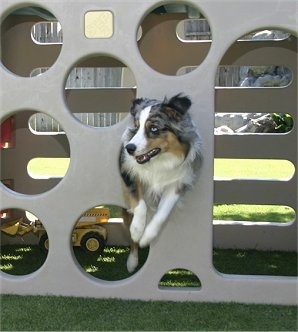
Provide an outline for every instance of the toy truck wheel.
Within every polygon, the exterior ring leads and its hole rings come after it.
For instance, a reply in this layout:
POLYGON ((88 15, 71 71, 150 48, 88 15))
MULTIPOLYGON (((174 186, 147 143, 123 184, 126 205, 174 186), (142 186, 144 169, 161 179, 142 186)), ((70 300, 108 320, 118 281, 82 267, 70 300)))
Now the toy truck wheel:
POLYGON ((105 242, 104 237, 95 232, 89 232, 83 236, 80 243, 81 247, 87 252, 90 253, 100 253, 103 251, 105 244, 105 242))
POLYGON ((49 248, 49 243, 48 236, 46 233, 42 235, 39 240, 39 245, 40 249, 44 252, 48 252, 49 248))

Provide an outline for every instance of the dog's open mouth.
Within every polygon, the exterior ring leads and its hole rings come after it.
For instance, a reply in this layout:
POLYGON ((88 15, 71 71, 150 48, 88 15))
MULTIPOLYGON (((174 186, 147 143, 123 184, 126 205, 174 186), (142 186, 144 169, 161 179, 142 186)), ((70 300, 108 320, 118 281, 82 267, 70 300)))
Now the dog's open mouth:
POLYGON ((143 164, 149 161, 150 161, 150 159, 160 153, 161 149, 159 148, 155 148, 144 154, 136 156, 135 158, 136 160, 139 164, 143 164))

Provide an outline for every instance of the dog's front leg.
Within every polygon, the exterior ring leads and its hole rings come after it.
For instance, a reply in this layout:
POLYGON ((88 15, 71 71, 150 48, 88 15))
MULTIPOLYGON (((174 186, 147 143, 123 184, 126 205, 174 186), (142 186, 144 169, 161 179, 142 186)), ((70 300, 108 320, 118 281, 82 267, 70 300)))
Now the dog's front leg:
POLYGON ((179 199, 180 195, 176 192, 176 188, 172 188, 163 193, 159 203, 158 208, 152 219, 146 228, 144 233, 139 242, 139 247, 145 247, 149 245, 152 241, 152 240, 156 238, 160 231, 163 225, 166 221, 170 213, 175 205, 179 199))
POLYGON ((130 253, 127 262, 127 268, 128 272, 132 273, 136 268, 138 265, 138 243, 144 232, 145 226, 146 228, 146 223, 147 207, 144 200, 142 198, 138 203, 138 204, 133 210, 134 215, 130 226, 130 232, 132 241, 131 246, 130 253))
POLYGON ((134 214, 130 228, 130 232, 132 240, 137 243, 138 243, 142 236, 144 232, 146 226, 146 222, 147 208, 145 201, 141 198, 137 206, 134 208, 133 213, 134 214))
POLYGON ((130 252, 127 261, 126 265, 127 267, 128 272, 131 273, 135 270, 138 265, 139 256, 138 253, 138 244, 133 242, 132 241, 130 248, 130 252))
POLYGON ((133 243, 131 244, 131 248, 129 256, 127 262, 127 268, 130 273, 134 271, 138 264, 138 243, 144 232, 144 230, 146 226, 146 221, 147 207, 143 199, 141 199, 138 204, 134 209, 134 214, 131 225, 130 226, 130 232, 133 243))

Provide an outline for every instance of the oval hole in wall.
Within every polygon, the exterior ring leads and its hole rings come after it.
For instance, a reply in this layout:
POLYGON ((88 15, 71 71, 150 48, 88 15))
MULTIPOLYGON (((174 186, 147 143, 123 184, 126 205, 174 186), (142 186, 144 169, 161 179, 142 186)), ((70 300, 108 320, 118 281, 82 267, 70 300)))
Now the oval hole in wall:
POLYGON ((264 29, 266 30, 257 30, 247 34, 239 38, 238 41, 262 41, 266 40, 273 41, 280 41, 287 40, 291 35, 289 32, 280 30, 268 29, 264 29))
POLYGON ((62 178, 66 175, 70 162, 70 158, 45 158, 39 157, 41 158, 34 158, 29 161, 27 166, 27 170, 30 177, 34 179, 45 179, 58 178, 62 178))
POLYGON ((262 113, 257 112, 253 113, 215 113, 215 122, 214 135, 237 135, 262 134, 278 135, 290 133, 295 126, 295 122, 294 118, 291 114, 287 113, 262 113))
POLYGON ((260 223, 274 223, 276 226, 289 224, 296 220, 296 213, 294 209, 288 206, 282 205, 239 204, 214 204, 213 211, 214 224, 220 224, 224 225, 235 224, 246 226, 244 225, 260 225, 260 223))
POLYGON ((246 275, 258 275, 281 276, 288 276, 297 277, 297 252, 279 251, 266 251, 242 249, 214 249, 213 254, 213 262, 215 269, 221 273, 227 274, 246 275))
POLYGON ((219 66, 217 70, 216 81, 215 83, 216 87, 236 87, 247 88, 251 87, 260 88, 272 87, 279 88, 285 87, 291 84, 293 78, 293 74, 292 70, 288 67, 280 64, 276 65, 263 65, 259 65, 243 66, 219 66))
POLYGON ((289 181, 294 176, 295 172, 295 167, 293 163, 287 160, 275 159, 243 159, 215 158, 214 163, 214 180, 233 180, 237 179, 266 180, 270 180, 289 181))

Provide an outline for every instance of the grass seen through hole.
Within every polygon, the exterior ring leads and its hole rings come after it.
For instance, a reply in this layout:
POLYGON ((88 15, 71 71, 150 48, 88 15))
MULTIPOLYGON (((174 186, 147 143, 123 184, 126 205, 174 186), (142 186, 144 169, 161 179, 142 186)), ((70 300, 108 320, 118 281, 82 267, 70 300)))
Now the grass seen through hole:
POLYGON ((214 250, 213 255, 213 263, 216 269, 220 272, 228 274, 253 275, 263 275, 286 276, 297 276, 297 253, 295 252, 265 251, 233 249, 227 249, 225 250, 214 250))
MULTIPOLYGON (((121 246, 107 246, 101 255, 91 254, 84 251, 79 247, 74 247, 74 253, 76 258, 78 262, 85 271, 91 275, 95 277, 100 279, 112 281, 124 279, 130 276, 130 273, 127 271, 126 264, 130 249, 129 247, 121 246)), ((142 267, 146 260, 149 252, 148 247, 143 249, 139 250, 139 264, 136 272, 142 267)))
POLYGON ((294 221, 296 216, 295 210, 293 208, 286 206, 264 205, 258 205, 236 204, 215 204, 213 210, 214 216, 214 220, 239 221, 254 221, 271 222, 275 222, 284 223, 294 221))
MULTIPOLYGON (((213 253, 213 262, 216 269, 222 273, 233 274, 264 275, 297 276, 297 252, 291 252, 244 250, 225 250, 215 249, 213 253)), ((83 270, 96 278, 112 281, 124 279, 130 276, 126 268, 126 262, 129 252, 129 248, 124 246, 107 246, 102 255, 95 255, 87 253, 78 247, 74 247, 74 252, 79 264, 82 266, 83 270)), ((44 262, 46 258, 46 254, 41 251, 38 246, 5 245, 1 247, 0 263, 2 272, 14 275, 25 275, 36 271, 44 262)), ((190 271, 178 269, 179 273, 175 269, 165 274, 161 281, 161 285, 173 286, 198 287, 200 286, 196 276, 190 271)), ((140 250, 140 263, 138 269, 145 263, 149 252, 148 248, 140 250)))
POLYGON ((160 288, 161 287, 193 287, 199 288, 201 287, 201 283, 198 277, 192 272, 188 270, 184 269, 175 269, 168 271, 161 279, 159 283, 160 288))
POLYGON ((17 275, 26 275, 32 273, 41 267, 46 260, 47 254, 40 250, 39 246, 25 245, 5 245, 1 246, 0 259, 0 270, 8 274, 17 275))

